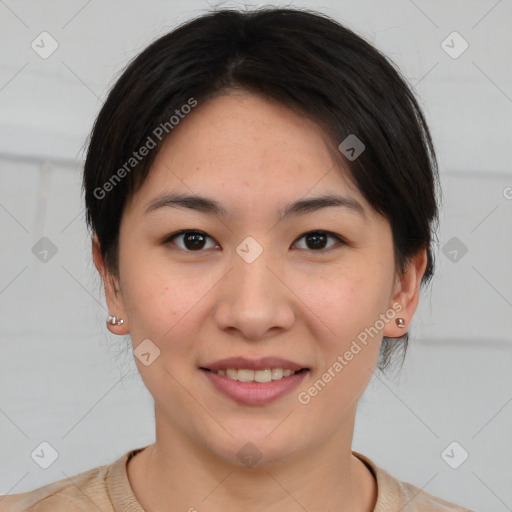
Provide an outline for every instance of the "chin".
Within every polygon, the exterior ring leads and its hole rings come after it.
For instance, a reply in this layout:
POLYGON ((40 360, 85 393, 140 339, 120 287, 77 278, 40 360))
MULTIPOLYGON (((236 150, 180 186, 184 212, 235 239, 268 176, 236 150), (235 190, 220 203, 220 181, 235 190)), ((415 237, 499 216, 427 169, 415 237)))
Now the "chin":
POLYGON ((271 467, 296 454, 297 447, 303 445, 303 433, 295 438, 289 430, 278 427, 284 418, 270 422, 266 421, 258 425, 256 420, 238 422, 236 429, 233 425, 226 425, 226 429, 231 433, 232 437, 225 433, 215 441, 211 438, 211 434, 204 439, 205 444, 214 456, 230 465, 251 468, 271 467))

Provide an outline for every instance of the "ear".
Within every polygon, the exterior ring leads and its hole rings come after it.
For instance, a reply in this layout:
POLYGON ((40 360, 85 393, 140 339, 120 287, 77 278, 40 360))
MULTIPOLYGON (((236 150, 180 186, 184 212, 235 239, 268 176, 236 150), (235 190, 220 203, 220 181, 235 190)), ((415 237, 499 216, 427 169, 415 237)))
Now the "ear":
POLYGON ((118 280, 108 270, 101 254, 99 240, 95 233, 92 239, 92 250, 94 263, 101 277, 103 282, 107 306, 109 315, 115 316, 118 320, 123 319, 122 325, 111 324, 107 323, 107 327, 112 334, 121 335, 129 334, 129 327, 122 293, 119 286, 118 280))
POLYGON ((427 252, 425 248, 409 259, 402 274, 396 276, 395 284, 393 289, 391 301, 389 307, 397 313, 393 321, 387 323, 383 332, 384 336, 391 337, 402 337, 407 331, 417 307, 419 301, 421 280, 424 274, 427 263, 427 252), (402 318, 406 328, 400 328, 396 322, 396 318, 402 318))

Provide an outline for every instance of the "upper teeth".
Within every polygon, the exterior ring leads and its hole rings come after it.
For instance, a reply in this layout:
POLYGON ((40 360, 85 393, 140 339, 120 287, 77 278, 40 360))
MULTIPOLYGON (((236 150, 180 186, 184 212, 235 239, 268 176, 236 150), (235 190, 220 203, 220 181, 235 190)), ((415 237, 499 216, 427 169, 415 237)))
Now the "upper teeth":
POLYGON ((225 376, 234 380, 245 382, 250 382, 254 381, 262 383, 280 379, 292 375, 297 372, 290 369, 276 368, 257 370, 247 369, 225 369, 227 370, 220 369, 214 373, 225 376))

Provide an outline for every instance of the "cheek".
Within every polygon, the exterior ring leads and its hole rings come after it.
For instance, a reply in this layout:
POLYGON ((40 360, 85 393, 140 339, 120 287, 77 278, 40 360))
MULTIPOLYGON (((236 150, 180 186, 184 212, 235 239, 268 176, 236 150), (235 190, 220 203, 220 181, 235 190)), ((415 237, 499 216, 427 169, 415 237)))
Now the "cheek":
POLYGON ((194 264, 188 265, 173 265, 157 259, 151 261, 134 252, 131 257, 124 262, 123 270, 125 275, 123 289, 126 310, 130 321, 130 330, 134 340, 146 338, 154 339, 160 345, 168 338, 173 338, 173 345, 179 346, 182 339, 186 344, 187 338, 182 331, 201 310, 201 303, 223 275, 217 275, 206 267, 194 264))
POLYGON ((382 340, 382 329, 375 329, 376 323, 387 308, 390 282, 385 273, 378 273, 378 267, 365 266, 365 272, 354 268, 349 272, 342 272, 326 286, 318 287, 315 292, 310 292, 308 305, 318 318, 315 322, 318 329, 314 335, 316 344, 318 370, 311 388, 303 390, 311 397, 319 395, 325 384, 325 394, 322 390, 322 399, 315 402, 317 408, 331 407, 333 403, 338 405, 331 411, 335 416, 343 415, 347 408, 355 404, 365 390, 377 364, 382 340))
POLYGON ((303 295, 305 304, 317 315, 319 321, 325 325, 324 333, 328 334, 324 339, 333 339, 337 342, 349 341, 367 327, 373 325, 388 305, 391 282, 392 269, 385 268, 380 264, 376 264, 362 258, 350 264, 346 263, 343 267, 329 269, 329 278, 317 279, 310 276, 303 284, 303 295))

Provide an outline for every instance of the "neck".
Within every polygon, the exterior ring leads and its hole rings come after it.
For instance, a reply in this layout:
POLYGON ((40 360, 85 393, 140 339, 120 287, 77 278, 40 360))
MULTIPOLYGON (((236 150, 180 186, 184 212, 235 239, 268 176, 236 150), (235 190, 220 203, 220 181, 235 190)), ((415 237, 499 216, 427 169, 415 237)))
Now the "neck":
MULTIPOLYGON (((351 454, 352 427, 346 435, 337 435, 325 440, 319 445, 280 461, 261 466, 247 467, 233 464, 206 450, 183 432, 168 429, 169 425, 164 429, 157 428, 156 442, 146 448, 131 459, 128 465, 128 476, 135 496, 146 512, 179 512, 187 511, 222 512, 240 510, 251 512, 283 512, 300 510, 321 510, 327 512, 372 512, 376 501, 377 489, 374 477, 364 463, 351 454)), ((157 421, 157 425, 163 425, 162 421, 157 421)))

